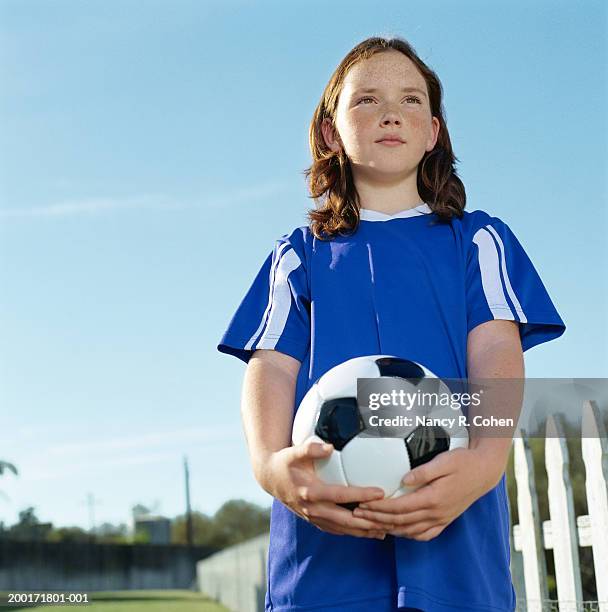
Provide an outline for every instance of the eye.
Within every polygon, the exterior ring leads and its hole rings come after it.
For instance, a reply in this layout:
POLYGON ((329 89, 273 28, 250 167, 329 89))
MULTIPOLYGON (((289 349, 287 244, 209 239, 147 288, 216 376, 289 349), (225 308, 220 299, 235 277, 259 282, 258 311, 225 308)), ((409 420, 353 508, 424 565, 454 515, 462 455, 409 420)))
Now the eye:
MULTIPOLYGON (((416 96, 411 95, 413 96, 408 96, 405 98, 408 102, 409 101, 413 100, 416 104, 422 104, 421 99, 416 96)), ((367 100, 375 100, 371 97, 367 96, 362 98, 358 100, 357 104, 359 104, 366 101, 367 100)))

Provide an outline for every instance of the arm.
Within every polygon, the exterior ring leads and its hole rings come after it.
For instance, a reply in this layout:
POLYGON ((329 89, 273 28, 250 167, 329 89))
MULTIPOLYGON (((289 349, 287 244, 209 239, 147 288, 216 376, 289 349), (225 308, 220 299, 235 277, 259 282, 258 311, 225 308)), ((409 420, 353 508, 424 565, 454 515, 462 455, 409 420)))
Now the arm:
POLYGON ((371 487, 352 487, 324 484, 317 478, 314 468, 314 459, 326 457, 334 450, 331 445, 321 445, 312 441, 296 446, 291 446, 291 433, 296 381, 301 362, 278 351, 261 349, 255 351, 249 360, 242 394, 241 413, 254 475, 261 486, 299 516, 325 531, 339 535, 345 534, 384 539, 387 527, 371 521, 354 517, 353 513, 337 505, 341 503, 364 501, 383 498, 384 493, 382 489, 371 487))
POLYGON ((290 356, 273 350, 255 350, 249 361, 244 378, 241 402, 241 415, 251 462, 255 478, 266 491, 272 494, 269 487, 268 460, 272 454, 291 445, 290 434, 291 430, 296 381, 301 362, 290 356), (272 404, 272 410, 265 409, 272 404))
MULTIPOLYGON (((481 408, 475 411, 484 414, 484 405, 488 407, 487 414, 512 419, 516 425, 522 408, 524 372, 524 362, 518 322, 505 320, 492 320, 478 325, 468 334, 467 349, 467 366, 469 380, 482 379, 493 379, 487 388, 481 408)), ((493 435, 476 435, 473 428, 469 448, 478 450, 488 463, 492 486, 496 485, 505 471, 512 442, 513 428, 506 428, 500 432, 501 437, 497 437, 497 429, 493 435)))

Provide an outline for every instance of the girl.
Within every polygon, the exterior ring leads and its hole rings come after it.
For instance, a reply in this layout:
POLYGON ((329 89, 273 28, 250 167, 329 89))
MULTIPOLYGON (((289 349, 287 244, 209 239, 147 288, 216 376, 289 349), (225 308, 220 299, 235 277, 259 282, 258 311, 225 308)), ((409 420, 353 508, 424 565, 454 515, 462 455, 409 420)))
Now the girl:
POLYGON ((397 500, 382 500, 381 489, 329 486, 316 479, 312 460, 332 453, 331 446, 314 444, 290 447, 293 414, 307 390, 325 371, 350 358, 370 354, 394 355, 420 362, 442 378, 523 378, 523 350, 561 336, 565 327, 525 251, 505 222, 482 211, 465 212, 465 188, 454 170, 455 160, 442 108, 442 87, 436 74, 425 65, 406 41, 373 37, 360 43, 340 63, 325 89, 309 129, 313 164, 306 172, 317 209, 309 212, 310 225, 297 228, 277 241, 231 321, 217 349, 247 362, 242 399, 242 416, 254 473, 261 486, 275 497, 272 508, 266 610, 278 612, 314 610, 373 612, 415 609, 427 612, 468 611, 512 611, 516 603, 510 575, 509 516, 504 473, 512 440, 493 438, 471 440, 470 447, 443 454, 410 473, 419 489, 397 500), (351 512, 338 504, 359 501, 360 507, 351 512))

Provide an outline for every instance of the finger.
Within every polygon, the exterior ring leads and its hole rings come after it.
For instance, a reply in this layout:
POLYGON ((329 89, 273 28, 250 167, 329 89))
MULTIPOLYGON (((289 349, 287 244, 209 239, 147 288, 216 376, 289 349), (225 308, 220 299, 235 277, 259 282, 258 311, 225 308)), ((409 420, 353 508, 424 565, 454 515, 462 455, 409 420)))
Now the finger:
POLYGON ((436 521, 430 521, 420 521, 414 524, 406 526, 397 526, 389 532, 392 535, 402 537, 414 538, 424 533, 430 529, 437 526, 436 521))
POLYGON ((403 514, 431 508, 434 502, 434 490, 428 485, 408 494, 399 497, 361 503, 358 507, 362 510, 368 510, 391 513, 403 514))
POLYGON ((452 449, 454 450, 439 454, 430 461, 413 469, 404 476, 401 483, 408 486, 422 486, 431 482, 454 471, 455 467, 454 455, 465 449, 452 449))
POLYGON ((446 526, 434 526, 427 530, 412 537, 412 539, 419 541, 428 541, 438 536, 443 530, 446 526))
POLYGON ((384 490, 377 487, 359 487, 339 485, 329 485, 319 482, 318 487, 315 487, 315 493, 319 496, 318 498, 336 503, 363 502, 384 499, 384 490))
POLYGON ((385 539, 386 535, 386 531, 372 531, 361 529, 346 528, 343 526, 339 526, 332 522, 320 519, 310 523, 323 530, 334 535, 347 535, 372 539, 385 539))
POLYGON ((342 505, 351 504, 356 506, 363 501, 370 501, 382 499, 385 496, 383 490, 378 488, 362 488, 343 485, 329 485, 324 483, 317 478, 312 484, 302 486, 298 488, 297 492, 299 497, 302 502, 329 502, 342 505))
POLYGON ((338 529, 331 523, 321 520, 313 522, 311 520, 311 524, 320 529, 324 531, 333 535, 346 535, 338 529))
POLYGON ((286 503, 286 507, 292 512, 301 518, 307 521, 309 520, 307 516, 302 512, 302 508, 294 504, 286 503))
POLYGON ((322 444, 312 439, 300 445, 292 447, 293 449, 293 458, 296 460, 307 460, 325 457, 329 455, 333 450, 333 445, 324 443, 322 444))
POLYGON ((291 510, 301 518, 306 521, 309 522, 310 522, 310 520, 308 516, 302 512, 295 509, 296 508, 290 507, 291 510))
POLYGON ((385 523, 379 523, 365 519, 356 517, 349 511, 330 503, 317 503, 308 508, 308 516, 313 520, 321 519, 329 521, 333 523, 337 526, 343 526, 350 529, 354 529, 370 531, 387 531, 395 524, 385 523))
POLYGON ((431 514, 428 510, 421 510, 405 514, 398 514, 356 509, 353 513, 355 516, 379 523, 393 524, 397 527, 411 526, 423 521, 436 520, 436 517, 431 514))

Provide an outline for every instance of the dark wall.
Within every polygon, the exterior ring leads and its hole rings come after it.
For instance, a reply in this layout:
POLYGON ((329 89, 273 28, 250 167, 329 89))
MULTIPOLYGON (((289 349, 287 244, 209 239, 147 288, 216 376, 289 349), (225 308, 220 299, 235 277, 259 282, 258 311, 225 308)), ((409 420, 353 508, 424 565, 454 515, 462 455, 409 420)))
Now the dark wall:
POLYGON ((217 551, 208 547, 194 547, 190 550, 186 546, 141 544, 135 545, 105 544, 66 542, 53 543, 47 542, 25 542, 0 538, 0 590, 68 590, 77 591, 180 588, 192 587, 196 574, 195 563, 217 551))

